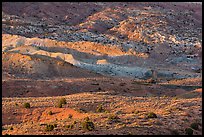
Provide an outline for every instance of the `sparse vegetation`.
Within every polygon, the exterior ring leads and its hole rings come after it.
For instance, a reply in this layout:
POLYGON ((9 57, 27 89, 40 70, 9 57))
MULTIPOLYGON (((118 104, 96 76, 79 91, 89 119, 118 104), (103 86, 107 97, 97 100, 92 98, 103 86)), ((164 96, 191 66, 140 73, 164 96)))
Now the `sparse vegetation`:
POLYGON ((24 105, 24 108, 30 108, 30 103, 24 103, 23 107, 24 105))
POLYGON ((82 128, 86 130, 90 131, 94 130, 95 126, 94 128, 94 123, 91 121, 90 121, 89 117, 86 117, 82 123, 80 124, 82 124, 82 128))
POLYGON ((52 131, 54 129, 54 125, 49 124, 47 125, 46 126, 45 131, 52 131))
POLYGON ((193 130, 190 128, 186 128, 185 131, 186 134, 189 135, 193 135, 193 130))

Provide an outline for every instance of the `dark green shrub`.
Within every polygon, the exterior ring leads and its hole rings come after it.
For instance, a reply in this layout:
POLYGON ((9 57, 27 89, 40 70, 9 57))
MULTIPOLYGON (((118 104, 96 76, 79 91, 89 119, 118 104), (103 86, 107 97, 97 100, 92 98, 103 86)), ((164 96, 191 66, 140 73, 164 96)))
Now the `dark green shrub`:
POLYGON ((51 110, 50 112, 49 110, 48 115, 52 115, 53 114, 51 110))
POLYGON ((150 112, 147 114, 147 118, 157 118, 157 116, 154 112, 150 112))
POLYGON ((198 128, 199 124, 197 123, 193 123, 189 126, 193 129, 198 130, 198 128))
POLYGON ((52 131, 54 129, 54 125, 47 124, 49 125, 46 125, 45 131, 52 131))
POLYGON ((28 103, 24 103, 23 107, 24 105, 24 108, 30 108, 30 104, 28 103))
POLYGON ((95 126, 94 128, 94 123, 91 121, 90 120, 87 116, 82 123, 82 127, 83 129, 91 131, 94 130, 95 126))
POLYGON ((189 135, 193 135, 193 130, 190 128, 186 128, 185 131, 186 134, 189 135))

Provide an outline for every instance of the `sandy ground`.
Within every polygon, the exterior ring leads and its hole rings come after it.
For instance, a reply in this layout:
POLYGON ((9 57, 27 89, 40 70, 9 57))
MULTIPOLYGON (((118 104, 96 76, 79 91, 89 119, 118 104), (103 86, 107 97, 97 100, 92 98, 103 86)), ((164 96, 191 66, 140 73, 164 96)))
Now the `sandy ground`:
POLYGON ((2 134, 52 134, 62 135, 73 134, 102 134, 106 135, 110 134, 127 135, 129 134, 134 135, 156 135, 160 134, 167 135, 174 135, 173 130, 177 130, 180 135, 185 135, 185 128, 189 127, 191 123, 195 122, 199 123, 199 130, 194 130, 194 134, 201 135, 202 133, 202 100, 200 97, 187 99, 183 98, 161 97, 140 97, 119 95, 114 92, 108 91, 106 92, 100 92, 88 93, 86 92, 63 96, 50 97, 26 98, 3 98, 2 106, 3 129, 2 134), (88 116, 94 124, 95 128, 93 131, 88 131, 82 128, 81 121, 88 116), (63 97, 66 98, 67 104, 63 105, 63 108, 57 108, 55 105, 58 99, 63 97), (53 131, 45 132, 45 125, 54 123, 58 125, 53 131), (120 121, 114 122, 108 119, 108 117, 113 114, 117 115, 120 121), (146 118, 148 112, 155 112, 158 118, 146 118), (100 103, 106 111, 100 113, 95 111, 100 103), (28 102, 31 104, 31 108, 27 109, 22 107, 24 102, 28 102), (72 122, 76 121, 72 129, 68 129, 64 126, 74 123, 72 122), (54 113, 51 115, 47 115, 50 110, 54 113), (72 118, 68 118, 69 114, 73 116, 72 118), (13 126, 13 130, 8 129, 13 126))

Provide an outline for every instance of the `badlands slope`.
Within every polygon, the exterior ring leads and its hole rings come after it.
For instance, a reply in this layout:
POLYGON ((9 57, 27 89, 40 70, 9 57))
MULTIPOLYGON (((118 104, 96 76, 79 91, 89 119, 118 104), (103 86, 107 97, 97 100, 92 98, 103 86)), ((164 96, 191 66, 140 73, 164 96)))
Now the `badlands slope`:
POLYGON ((202 3, 185 3, 179 2, 175 3, 149 2, 113 2, 109 3, 103 2, 56 2, 52 3, 46 2, 39 3, 35 2, 2 2, 2 9, 2 121, 2 134, 56 134, 60 135, 75 134, 134 134, 147 135, 160 134, 164 135, 173 134, 187 134, 185 130, 193 123, 198 123, 198 129, 193 129, 193 134, 200 135, 202 134, 202 52, 202 3), (94 123, 95 129, 91 131, 83 129, 81 123, 87 115, 94 123), (57 100, 64 97, 67 102, 61 109, 56 106, 57 100), (45 131, 46 124, 57 124, 53 131, 45 131), (146 118, 149 112, 157 113, 157 118, 146 118), (97 106, 101 104, 106 111, 102 112, 96 112, 97 106), (113 121, 108 117, 113 114, 117 115, 120 120, 113 121), (26 109, 21 106, 26 102, 31 103, 31 109, 26 109), (73 128, 65 127, 71 124, 76 121, 73 128), (48 115, 49 111, 53 111, 53 115, 48 115), (71 114, 72 118, 67 117, 71 114))

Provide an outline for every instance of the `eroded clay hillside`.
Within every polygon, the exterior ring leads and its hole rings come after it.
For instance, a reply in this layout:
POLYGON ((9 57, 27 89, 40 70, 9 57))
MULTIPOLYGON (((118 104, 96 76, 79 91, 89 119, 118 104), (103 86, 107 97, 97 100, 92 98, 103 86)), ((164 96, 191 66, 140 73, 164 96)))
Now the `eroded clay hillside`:
POLYGON ((152 75, 151 70, 157 71, 158 77, 173 78, 177 78, 200 77, 201 64, 202 44, 202 32, 201 34, 202 23, 200 19, 202 18, 201 9, 201 4, 183 3, 133 3, 129 2, 127 3, 38 3, 3 3, 3 15, 2 19, 3 27, 2 33, 3 43, 3 51, 10 51, 22 54, 33 54, 44 55, 56 58, 57 57, 76 66, 90 70, 98 73, 132 77, 137 78, 148 78, 152 75), (26 45, 27 47, 21 50, 21 45, 26 45), (50 10, 54 8, 56 10, 50 10))

